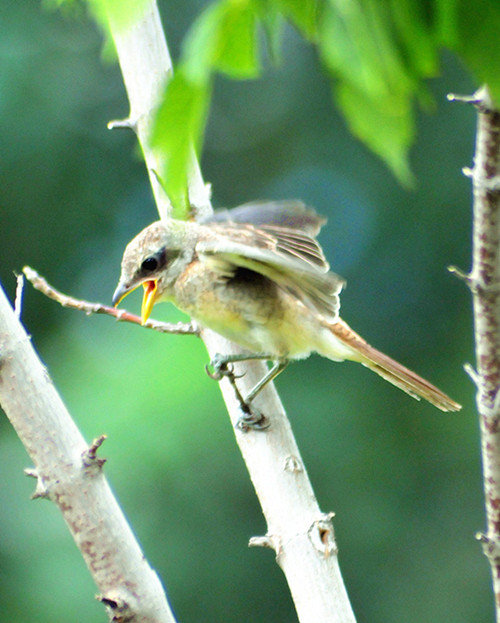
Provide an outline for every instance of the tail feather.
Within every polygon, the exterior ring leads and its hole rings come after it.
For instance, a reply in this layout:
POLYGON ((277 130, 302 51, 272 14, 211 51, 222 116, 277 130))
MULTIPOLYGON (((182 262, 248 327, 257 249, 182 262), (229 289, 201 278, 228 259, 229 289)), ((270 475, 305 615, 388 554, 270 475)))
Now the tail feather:
POLYGON ((356 354, 355 359, 363 364, 391 383, 417 399, 423 398, 443 411, 457 411, 461 409, 461 405, 456 402, 439 389, 426 380, 393 359, 371 346, 348 326, 342 319, 334 324, 330 325, 330 329, 336 338, 356 354))

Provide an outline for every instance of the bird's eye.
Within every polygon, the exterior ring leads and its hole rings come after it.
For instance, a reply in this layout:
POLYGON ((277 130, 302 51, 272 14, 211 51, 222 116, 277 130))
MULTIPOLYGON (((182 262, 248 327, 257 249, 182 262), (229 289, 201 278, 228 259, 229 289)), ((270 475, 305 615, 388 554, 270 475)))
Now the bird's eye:
POLYGON ((141 271, 148 273, 155 271, 158 267, 158 260, 153 256, 147 258, 142 262, 141 267, 141 271))

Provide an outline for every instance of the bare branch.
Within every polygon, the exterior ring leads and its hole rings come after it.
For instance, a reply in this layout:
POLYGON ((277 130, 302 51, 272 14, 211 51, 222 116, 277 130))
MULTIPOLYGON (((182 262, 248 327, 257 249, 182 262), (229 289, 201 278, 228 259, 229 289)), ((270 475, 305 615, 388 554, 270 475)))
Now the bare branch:
POLYGON ((76 309, 84 312, 88 315, 95 314, 105 314, 113 317, 118 321, 128 322, 139 325, 162 333, 192 335, 199 335, 199 330, 191 323, 166 323, 150 319, 143 325, 140 317, 125 310, 83 300, 74 298, 59 291, 52 286, 32 268, 25 266, 23 269, 23 273, 36 289, 57 302, 64 307, 76 309))
POLYGON ((33 498, 48 498, 58 506, 78 547, 102 595, 101 599, 108 607, 110 618, 115 621, 126 620, 132 623, 175 623, 157 576, 147 563, 116 501, 102 472, 102 462, 96 456, 97 449, 103 440, 103 436, 88 447, 55 389, 45 367, 41 363, 27 335, 0 287, 0 403, 33 461, 35 467, 25 473, 38 479, 33 498))

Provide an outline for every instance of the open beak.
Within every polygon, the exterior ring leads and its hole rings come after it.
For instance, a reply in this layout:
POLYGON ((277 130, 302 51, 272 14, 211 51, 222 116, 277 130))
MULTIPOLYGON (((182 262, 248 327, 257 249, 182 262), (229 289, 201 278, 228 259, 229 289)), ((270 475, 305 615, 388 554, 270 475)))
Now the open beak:
MULTIPOLYGON (((141 319, 143 326, 150 316, 154 305, 156 301, 157 287, 157 280, 150 280, 143 283, 144 292, 141 311, 141 319)), ((113 306, 117 307, 124 298, 139 286, 132 287, 124 285, 126 284, 119 283, 113 295, 112 300, 113 306)))
POLYGON ((144 325, 150 316, 154 305, 156 301, 157 289, 157 280, 150 280, 143 283, 144 292, 142 304, 141 313, 142 324, 144 325))

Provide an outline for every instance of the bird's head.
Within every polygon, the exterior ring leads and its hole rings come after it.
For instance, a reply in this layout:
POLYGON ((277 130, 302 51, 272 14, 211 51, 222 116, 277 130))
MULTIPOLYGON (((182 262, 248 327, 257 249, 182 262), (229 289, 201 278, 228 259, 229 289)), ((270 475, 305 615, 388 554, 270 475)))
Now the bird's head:
POLYGON ((151 224, 138 234, 126 247, 121 264, 121 274, 119 283, 113 295, 112 303, 116 306, 131 292, 142 284, 144 289, 141 314, 143 324, 148 320, 155 302, 168 298, 168 291, 193 255, 194 245, 189 243, 189 223, 171 220, 167 222, 158 221, 151 224))

